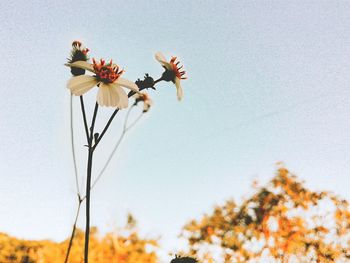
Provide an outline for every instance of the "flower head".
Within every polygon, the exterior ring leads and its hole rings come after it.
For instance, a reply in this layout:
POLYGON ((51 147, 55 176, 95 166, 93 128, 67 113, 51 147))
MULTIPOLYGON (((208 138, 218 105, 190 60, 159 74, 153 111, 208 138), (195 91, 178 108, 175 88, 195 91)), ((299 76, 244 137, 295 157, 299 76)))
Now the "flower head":
POLYGON ((71 78, 68 82, 67 88, 69 88, 72 94, 79 96, 84 94, 95 86, 99 88, 97 96, 97 101, 100 106, 118 107, 120 109, 128 107, 128 97, 122 87, 127 88, 135 92, 139 92, 138 86, 134 83, 126 79, 120 77, 125 70, 119 70, 119 66, 112 63, 112 59, 108 64, 102 59, 97 63, 93 58, 93 64, 90 64, 84 61, 76 61, 65 65, 74 68, 74 67, 90 71, 95 74, 93 76, 85 75, 78 76, 71 78))
POLYGON ((136 106, 139 102, 143 102, 143 113, 144 113, 148 112, 153 103, 153 102, 150 97, 147 93, 141 92, 143 93, 138 93, 134 95, 135 101, 134 105, 135 104, 136 106))
POLYGON ((111 59, 109 64, 106 64, 104 60, 102 58, 98 64, 93 58, 93 68, 97 78, 101 80, 102 82, 107 83, 112 83, 116 81, 122 74, 125 70, 119 70, 118 66, 112 63, 111 59))
POLYGON ((178 100, 181 100, 183 96, 183 91, 180 82, 180 80, 186 79, 188 78, 184 76, 186 72, 183 70, 183 66, 179 66, 180 62, 176 61, 178 57, 172 57, 169 63, 161 52, 157 52, 155 55, 156 60, 164 67, 165 71, 162 76, 162 79, 166 81, 171 81, 175 84, 177 91, 177 96, 178 100))
MULTIPOLYGON (((71 63, 73 63, 77 61, 86 61, 89 59, 87 55, 87 54, 89 51, 89 49, 84 47, 79 41, 74 41, 72 44, 72 50, 70 56, 70 58, 68 58, 68 62, 71 63)), ((84 75, 85 73, 85 69, 83 69, 75 67, 71 67, 71 73, 75 76, 84 75)))

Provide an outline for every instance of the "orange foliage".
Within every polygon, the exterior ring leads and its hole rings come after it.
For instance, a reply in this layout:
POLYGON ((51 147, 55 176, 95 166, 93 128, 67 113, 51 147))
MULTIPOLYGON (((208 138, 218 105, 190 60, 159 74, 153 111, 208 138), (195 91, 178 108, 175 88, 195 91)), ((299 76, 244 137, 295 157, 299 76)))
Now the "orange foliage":
POLYGON ((339 198, 328 192, 312 192, 305 188, 301 182, 285 168, 281 167, 275 176, 266 187, 256 188, 256 193, 250 198, 244 201, 239 205, 232 201, 228 201, 222 206, 217 206, 211 214, 204 215, 200 220, 193 220, 184 227, 182 236, 188 239, 192 255, 196 256, 202 262, 299 262, 350 262, 350 212, 348 202, 339 198), (221 255, 219 260, 213 255, 219 252, 221 255))

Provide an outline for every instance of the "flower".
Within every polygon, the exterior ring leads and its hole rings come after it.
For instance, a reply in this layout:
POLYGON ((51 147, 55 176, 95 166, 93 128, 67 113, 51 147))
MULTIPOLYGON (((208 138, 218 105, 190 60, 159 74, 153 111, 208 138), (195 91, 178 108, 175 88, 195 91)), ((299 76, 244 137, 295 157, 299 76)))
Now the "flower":
POLYGON ((162 76, 162 79, 166 81, 171 81, 175 84, 177 91, 177 96, 178 100, 181 100, 183 96, 183 91, 180 82, 180 80, 185 79, 188 77, 184 77, 185 71, 181 70, 183 66, 178 67, 180 62, 176 62, 177 57, 172 57, 169 63, 164 56, 161 52, 157 52, 155 55, 156 60, 161 63, 161 64, 165 69, 165 71, 162 76))
MULTIPOLYGON (((69 63, 73 63, 77 61, 86 61, 89 59, 87 55, 87 54, 89 51, 89 49, 84 47, 83 46, 80 41, 74 41, 72 44, 72 50, 70 56, 70 57, 68 60, 69 63)), ((83 69, 75 67, 71 67, 71 71, 72 75, 77 76, 86 74, 85 73, 85 69, 83 69)))
POLYGON ((150 108, 153 103, 153 102, 148 94, 141 92, 143 93, 138 93, 134 95, 135 101, 134 105, 136 105, 140 102, 143 102, 143 113, 144 113, 148 112, 150 108))
POLYGON ((95 86, 98 86, 99 90, 97 96, 97 102, 100 106, 117 107, 121 109, 128 107, 128 96, 122 88, 123 87, 127 88, 137 93, 139 90, 136 84, 126 79, 120 77, 124 71, 119 69, 117 65, 112 63, 112 59, 107 65, 102 58, 98 63, 93 58, 93 64, 90 64, 84 61, 78 61, 65 65, 70 67, 74 67, 90 71, 95 74, 94 76, 84 75, 74 77, 69 80, 67 86, 73 95, 79 96, 84 94, 95 86))

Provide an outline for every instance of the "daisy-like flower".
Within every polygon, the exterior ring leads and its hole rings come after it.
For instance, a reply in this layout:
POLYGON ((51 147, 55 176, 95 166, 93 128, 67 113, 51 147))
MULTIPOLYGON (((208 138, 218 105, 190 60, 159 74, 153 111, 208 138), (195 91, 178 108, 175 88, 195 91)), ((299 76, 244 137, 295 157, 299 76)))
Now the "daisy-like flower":
POLYGON ((181 100, 183 96, 183 91, 180 82, 183 79, 187 79, 187 77, 184 77, 185 73, 186 72, 182 70, 183 66, 179 66, 180 62, 176 62, 177 57, 172 57, 169 63, 161 52, 157 52, 155 55, 156 60, 165 68, 165 71, 162 76, 162 79, 166 81, 171 81, 175 84, 177 91, 177 96, 178 100, 181 100))
POLYGON ((107 65, 102 58, 99 63, 93 59, 93 64, 90 64, 84 61, 77 61, 66 65, 70 67, 74 67, 90 71, 96 75, 91 76, 87 75, 76 76, 70 79, 67 86, 70 89, 71 93, 77 96, 83 95, 95 86, 99 88, 97 96, 97 103, 101 106, 116 107, 120 109, 127 108, 128 106, 128 97, 122 86, 135 92, 139 92, 138 86, 134 83, 126 79, 120 77, 124 71, 119 69, 117 65, 112 63, 112 59, 107 65))
MULTIPOLYGON (((68 58, 68 62, 71 63, 73 63, 77 61, 86 61, 89 59, 87 55, 87 54, 89 51, 89 49, 84 47, 81 42, 77 41, 74 41, 72 44, 72 50, 70 56, 70 58, 68 58)), ((78 68, 74 67, 71 67, 71 71, 72 75, 77 76, 86 74, 85 73, 85 69, 78 68)))
POLYGON ((138 93, 134 95, 135 100, 135 104, 136 106, 139 102, 143 102, 143 113, 144 113, 148 112, 153 103, 153 102, 148 94, 141 92, 143 93, 138 93))

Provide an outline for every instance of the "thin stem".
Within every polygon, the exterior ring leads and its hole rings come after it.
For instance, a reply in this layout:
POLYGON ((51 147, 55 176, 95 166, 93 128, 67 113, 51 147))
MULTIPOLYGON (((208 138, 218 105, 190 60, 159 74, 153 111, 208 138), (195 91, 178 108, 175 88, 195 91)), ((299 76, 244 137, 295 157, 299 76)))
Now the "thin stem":
POLYGON ((134 103, 128 110, 126 115, 123 127, 123 133, 127 128, 127 121, 129 117, 130 113, 132 109, 132 108, 136 106, 134 103))
POLYGON ((71 143, 71 147, 73 160, 75 179, 76 189, 79 199, 80 197, 79 185, 78 178, 77 166, 76 159, 74 142, 74 135, 73 116, 73 94, 71 94, 70 99, 70 127, 71 143))
POLYGON ((92 168, 93 154, 94 148, 92 147, 92 143, 94 135, 94 127, 98 109, 98 105, 96 101, 94 112, 90 129, 90 136, 88 142, 88 156, 87 173, 86 194, 86 220, 85 237, 84 258, 84 263, 88 263, 89 246, 90 226, 90 196, 91 184, 92 168))
MULTIPOLYGON (((130 107, 128 111, 125 119, 122 133, 120 137, 114 147, 105 164, 101 170, 99 174, 95 180, 92 184, 91 189, 93 189, 98 181, 99 181, 105 171, 120 145, 127 132, 128 131, 140 120, 143 115, 143 113, 140 114, 140 115, 131 125, 127 126, 127 124, 129 117, 130 113, 132 109, 135 105, 134 105, 130 107)), ((83 201, 85 198, 86 197, 83 197, 83 201)))
POLYGON ((89 140, 89 136, 88 127, 87 123, 85 110, 83 96, 81 95, 80 97, 81 107, 83 118, 84 124, 86 135, 87 141, 89 140))
POLYGON ((91 186, 91 188, 92 190, 98 181, 99 181, 106 169, 114 155, 120 144, 125 135, 125 131, 124 130, 117 142, 113 150, 109 156, 105 164, 100 172, 98 176, 94 181, 91 186))
POLYGON ((88 156, 87 175, 86 194, 86 220, 85 237, 84 256, 84 263, 88 263, 89 244, 90 228, 90 198, 91 178, 92 168, 93 152, 92 148, 89 146, 88 156))
POLYGON ((102 138, 106 132, 110 125, 117 113, 118 113, 119 109, 117 108, 113 113, 107 123, 105 127, 96 141, 94 147, 93 145, 93 149, 95 149, 100 141, 101 141, 102 138))
POLYGON ((95 122, 96 118, 98 109, 98 104, 96 101, 95 106, 92 122, 90 129, 90 134, 89 143, 91 147, 92 143, 92 141, 94 136, 93 132, 94 134, 94 130, 95 122))
MULTIPOLYGON (((88 149, 89 147, 88 154, 87 174, 86 191, 86 219, 85 238, 84 259, 84 263, 88 263, 89 242, 90 228, 90 201, 91 181, 92 167, 93 153, 99 143, 108 129, 115 116, 119 112, 118 108, 114 111, 103 130, 96 140, 94 146, 92 146, 94 135, 94 127, 98 108, 98 104, 96 103, 94 112, 92 122, 90 129, 90 137, 88 132, 85 112, 82 95, 81 98, 81 105, 83 114, 86 133, 88 141, 88 149)), ((115 150, 114 150, 108 161, 107 166, 112 156, 114 154, 115 150)), ((129 99, 133 94, 132 92, 128 94, 129 99)), ((126 131, 125 129, 122 136, 123 138, 126 131)), ((158 79, 155 83, 160 81, 162 79, 158 79)), ((117 149, 120 143, 120 141, 116 147, 117 149)))
POLYGON ((131 123, 133 124, 131 124, 127 127, 125 128, 125 132, 129 131, 132 127, 133 128, 142 117, 143 115, 143 111, 138 117, 138 118, 134 120, 135 121, 131 123))
POLYGON ((154 81, 154 85, 159 82, 163 80, 162 77, 154 81))
POLYGON ((82 201, 79 196, 79 200, 76 214, 71 235, 69 243, 67 250, 65 259, 64 263, 67 263, 68 261, 71 249, 75 235, 76 228, 77 224, 78 216, 79 218, 80 209, 82 201))
MULTIPOLYGON (((93 152, 112 122, 117 113, 118 113, 119 109, 115 110, 107 123, 104 129, 99 137, 96 141, 94 146, 92 148, 93 131, 98 108, 98 106, 96 102, 92 124, 90 130, 90 137, 89 135, 84 104, 83 98, 84 97, 80 96, 81 108, 82 111, 85 129, 89 149, 87 173, 87 189, 86 194, 82 199, 79 192, 77 176, 77 172, 76 173, 76 182, 77 186, 78 202, 79 202, 75 221, 74 223, 70 241, 69 246, 67 251, 65 263, 68 261, 69 256, 75 233, 77 220, 80 212, 80 207, 82 202, 89 196, 89 201, 86 208, 86 230, 85 241, 84 262, 88 262, 88 252, 90 221, 90 192, 94 187, 101 177, 105 171, 126 133, 129 130, 140 120, 143 115, 143 111, 140 115, 132 124, 127 127, 127 123, 131 110, 135 105, 129 108, 125 120, 122 133, 116 144, 107 161, 97 177, 91 186, 89 186, 91 183, 91 178, 92 162, 93 152)), ((74 142, 73 135, 73 129, 72 106, 72 94, 71 96, 71 128, 72 142, 74 142)), ((76 166, 74 144, 72 143, 72 148, 74 163, 75 167, 75 171, 77 171, 76 166)), ((162 80, 161 78, 154 82, 154 84, 162 80)), ((130 93, 129 97, 133 96, 130 93)))

